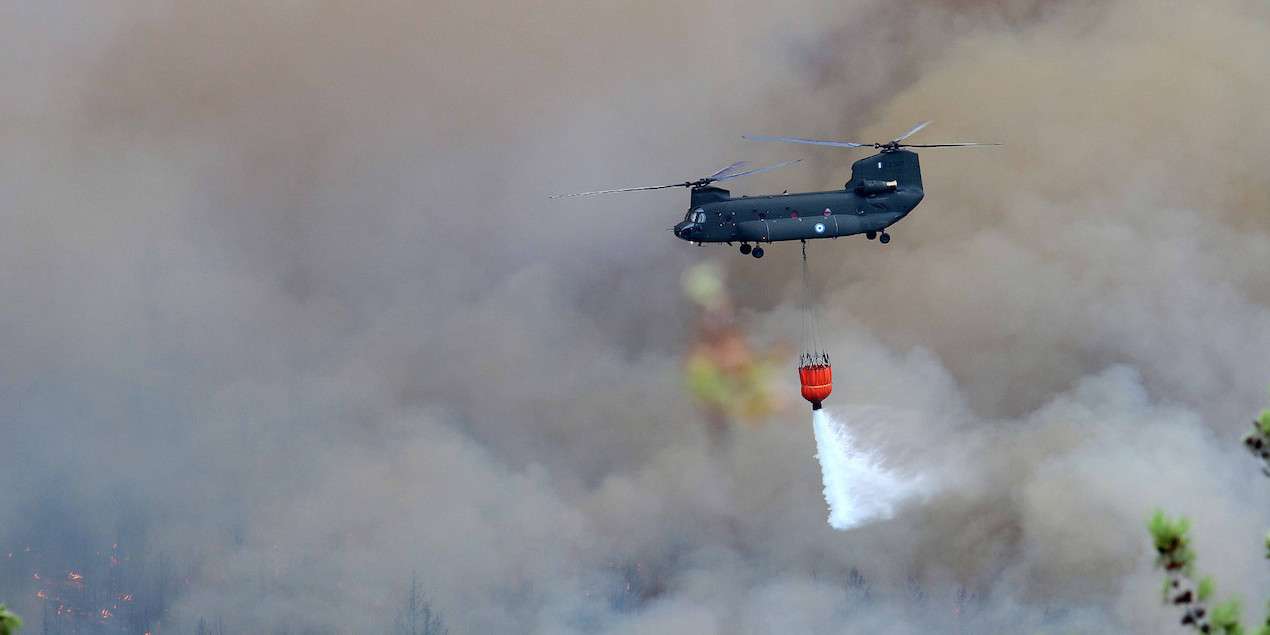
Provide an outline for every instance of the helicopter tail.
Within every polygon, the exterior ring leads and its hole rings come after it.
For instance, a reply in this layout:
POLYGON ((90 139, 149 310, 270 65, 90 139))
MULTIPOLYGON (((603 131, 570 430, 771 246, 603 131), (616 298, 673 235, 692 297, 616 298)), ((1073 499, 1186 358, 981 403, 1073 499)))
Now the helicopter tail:
POLYGON ((875 188, 914 190, 923 190, 918 154, 905 150, 897 150, 879 153, 855 162, 852 166, 852 178, 846 185, 847 190, 875 188))

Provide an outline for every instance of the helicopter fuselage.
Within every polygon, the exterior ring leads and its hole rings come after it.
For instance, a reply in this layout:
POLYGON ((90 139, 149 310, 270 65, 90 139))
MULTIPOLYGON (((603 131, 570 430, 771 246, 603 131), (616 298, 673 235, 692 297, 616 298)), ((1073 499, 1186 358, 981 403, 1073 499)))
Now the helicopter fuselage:
POLYGON ((744 197, 700 204, 689 211, 684 220, 675 226, 674 234, 683 240, 702 243, 737 242, 753 242, 758 243, 838 237, 882 231, 900 220, 919 204, 925 194, 919 189, 897 190, 873 195, 860 195, 846 189, 829 191, 769 196, 744 197))
POLYGON ((684 240, 697 243, 758 243, 840 237, 871 232, 881 232, 903 218, 921 202, 924 196, 916 153, 901 150, 883 152, 856 162, 852 167, 852 179, 840 190, 732 198, 727 190, 709 185, 692 189, 692 204, 684 219, 673 228, 675 235, 684 240))

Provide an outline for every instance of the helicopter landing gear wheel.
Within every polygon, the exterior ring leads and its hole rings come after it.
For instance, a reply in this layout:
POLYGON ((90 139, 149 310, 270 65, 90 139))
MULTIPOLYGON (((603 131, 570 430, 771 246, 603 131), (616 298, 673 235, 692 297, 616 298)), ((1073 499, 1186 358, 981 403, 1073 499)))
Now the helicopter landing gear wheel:
POLYGON ((757 258, 762 258, 765 253, 763 247, 755 246, 752 250, 751 254, 754 258, 759 259, 757 258))
POLYGON ((874 240, 877 236, 877 232, 873 231, 870 231, 866 232, 866 238, 869 240, 874 240))
POLYGON ((744 255, 750 254, 752 249, 748 243, 742 243, 739 248, 740 253, 744 255))
POLYGON ((890 242, 891 238, 889 234, 884 232, 879 235, 879 241, 883 244, 887 244, 890 242))

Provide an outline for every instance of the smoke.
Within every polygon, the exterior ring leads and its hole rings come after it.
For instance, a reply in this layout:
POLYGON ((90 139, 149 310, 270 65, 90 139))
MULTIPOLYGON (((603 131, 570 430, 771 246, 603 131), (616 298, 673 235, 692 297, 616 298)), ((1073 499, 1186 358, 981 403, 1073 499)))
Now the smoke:
MULTIPOLYGON (((1255 553, 1270 517, 1266 488, 1246 486, 1256 469, 1237 444, 1249 414, 1265 406, 1270 354, 1270 226, 1264 150, 1270 143, 1263 60, 1270 58, 1270 15, 1261 3, 854 2, 826 6, 696 3, 269 3, 105 3, 71 11, 46 2, 6 7, 0 33, 15 53, 0 60, 7 98, 0 100, 0 322, 1 554, 0 593, 25 616, 40 618, 31 569, 62 575, 118 545, 139 600, 162 606, 165 631, 192 632, 199 616, 223 616, 230 632, 376 632, 391 621, 412 573, 453 632, 777 632, 969 630, 1148 631, 1173 621, 1161 606, 1143 522, 1157 505, 1194 518, 1200 570, 1216 572, 1220 590, 1258 599, 1270 581, 1255 553), (683 268, 712 257, 728 267, 738 313, 755 338, 787 338, 796 326, 797 249, 774 246, 762 261, 676 242, 664 229, 681 214, 682 192, 548 202, 547 193, 680 181, 740 160, 806 158, 802 166, 736 183, 737 194, 840 186, 856 153, 742 144, 744 132, 881 140, 931 118, 920 139, 1002 141, 1004 148, 921 153, 927 197, 886 247, 857 239, 810 245, 836 382, 833 408, 883 408, 889 416, 852 418, 852 436, 900 474, 924 473, 941 495, 896 505, 893 517, 837 533, 824 524, 819 471, 797 405, 715 448, 679 382, 679 354, 690 347, 692 306, 678 291, 683 268)), ((83 571, 94 590, 111 572, 83 571)))
POLYGON ((905 481, 885 468, 881 457, 857 446, 845 423, 837 420, 822 409, 812 411, 812 427, 816 445, 816 455, 821 467, 825 499, 829 509, 828 524, 838 530, 846 530, 874 520, 891 518, 897 504, 914 492, 916 484, 905 481))

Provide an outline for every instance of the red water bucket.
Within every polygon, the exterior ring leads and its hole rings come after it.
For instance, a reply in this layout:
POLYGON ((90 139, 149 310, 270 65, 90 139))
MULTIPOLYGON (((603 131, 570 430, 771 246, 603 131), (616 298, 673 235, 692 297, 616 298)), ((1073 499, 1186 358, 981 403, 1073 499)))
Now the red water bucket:
POLYGON ((827 398, 832 392, 832 367, 828 364, 808 364, 799 367, 799 374, 801 385, 801 393, 804 399, 811 402, 813 411, 821 409, 823 400, 827 398))

